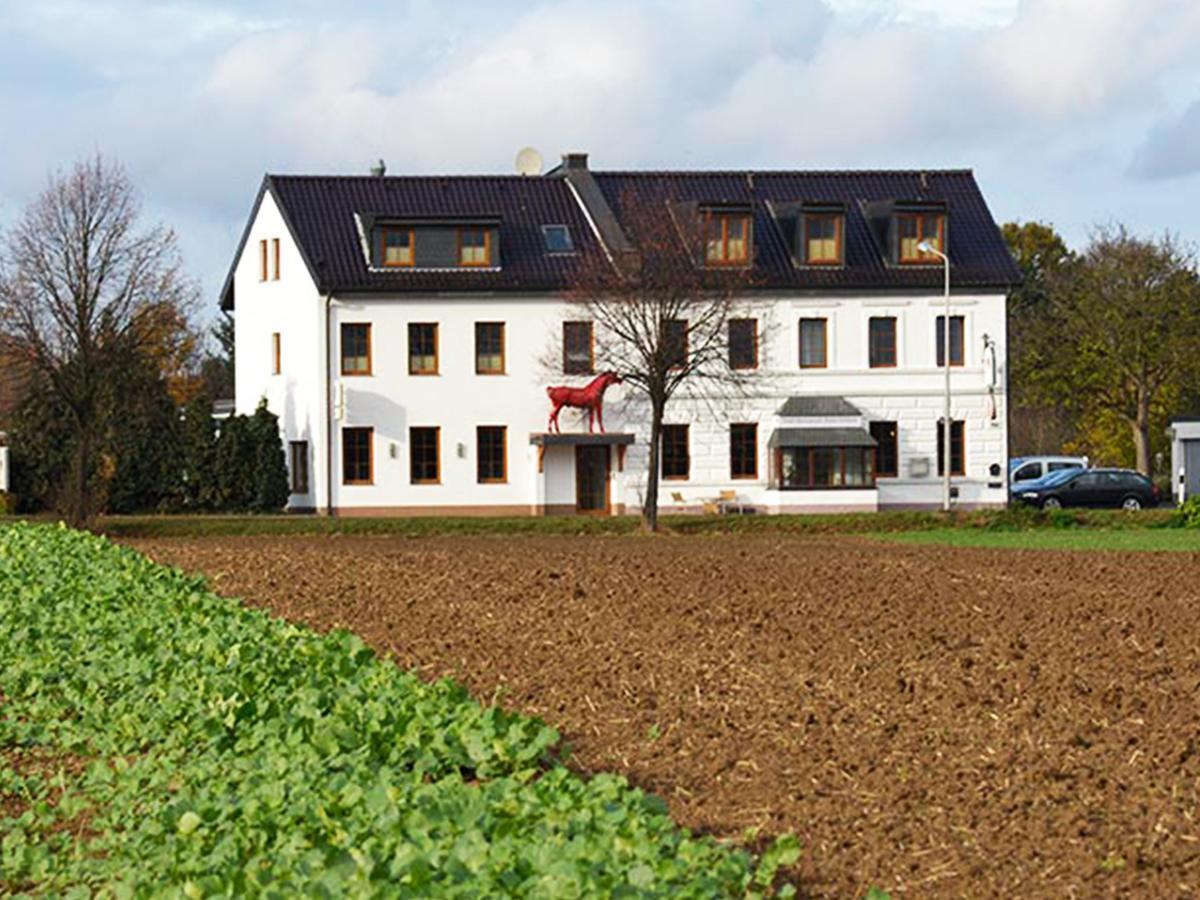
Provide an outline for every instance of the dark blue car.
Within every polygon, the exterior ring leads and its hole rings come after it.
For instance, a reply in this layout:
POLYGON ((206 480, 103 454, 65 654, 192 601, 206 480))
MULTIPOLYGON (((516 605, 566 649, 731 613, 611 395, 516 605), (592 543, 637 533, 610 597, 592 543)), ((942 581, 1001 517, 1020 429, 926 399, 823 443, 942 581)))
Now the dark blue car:
POLYGON ((1133 511, 1157 506, 1159 498, 1157 489, 1146 476, 1129 469, 1070 469, 1051 473, 1038 480, 1020 485, 1012 490, 1012 500, 1045 509, 1058 509, 1068 507, 1117 508, 1133 511))

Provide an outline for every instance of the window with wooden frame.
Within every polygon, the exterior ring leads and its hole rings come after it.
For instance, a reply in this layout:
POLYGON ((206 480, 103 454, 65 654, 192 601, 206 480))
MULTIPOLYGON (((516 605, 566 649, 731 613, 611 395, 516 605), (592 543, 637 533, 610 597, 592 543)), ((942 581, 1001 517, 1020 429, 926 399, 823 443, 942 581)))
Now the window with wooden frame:
POLYGON ((412 484, 431 484, 440 482, 440 427, 411 427, 409 432, 410 442, 410 479, 412 484))
POLYGON ((271 338, 271 352, 272 356, 271 363, 271 371, 273 375, 277 375, 281 374, 281 334, 278 332, 274 332, 271 338))
MULTIPOLYGON (((965 353, 965 319, 963 315, 950 316, 950 367, 960 367, 964 365, 965 353)), ((939 368, 945 366, 945 315, 939 315, 936 319, 936 364, 939 368)))
POLYGON ((268 281, 268 243, 266 239, 259 240, 259 280, 263 282, 268 281))
POLYGON ((309 466, 308 441, 289 441, 288 463, 290 482, 290 493, 295 494, 307 494, 309 490, 309 466))
POLYGON ((803 318, 799 320, 799 364, 801 368, 827 368, 828 361, 827 319, 821 318, 803 318))
POLYGON ((943 244, 945 219, 944 215, 939 213, 917 213, 897 215, 899 263, 904 264, 925 264, 938 263, 941 259, 934 254, 922 252, 918 247, 921 242, 927 240, 940 252, 945 252, 943 244))
POLYGON ((843 240, 844 216, 839 213, 818 214, 808 213, 804 215, 804 247, 805 251, 804 260, 807 265, 839 265, 843 258, 843 240))
POLYGON ((380 253, 379 257, 381 265, 385 267, 410 267, 415 265, 415 230, 410 227, 397 227, 393 226, 380 228, 380 253))
POLYGON ((688 354, 688 320, 676 319, 663 320, 663 352, 670 368, 681 368, 686 365, 688 354))
POLYGON ((273 269, 272 280, 280 280, 281 245, 279 237, 272 239, 272 255, 273 269))
POLYGON ((563 325, 563 374, 592 374, 594 370, 594 340, 593 323, 589 321, 565 321, 563 325))
POLYGON ((784 446, 776 449, 776 460, 778 487, 783 490, 872 488, 875 482, 873 448, 858 446, 784 446))
POLYGON ((895 367, 897 363, 896 332, 896 317, 870 317, 869 322, 869 364, 870 368, 895 367))
POLYGON ((486 267, 491 265, 491 234, 490 229, 482 228, 458 228, 458 264, 462 267, 486 267))
POLYGON ((705 261, 709 265, 744 265, 749 261, 751 218, 748 214, 711 211, 705 211, 703 220, 705 261))
POLYGON ((757 318, 740 318, 728 320, 728 354, 730 368, 736 370, 752 370, 758 368, 758 337, 757 318))
POLYGON ((371 328, 370 323, 342 323, 340 327, 341 343, 341 374, 348 376, 372 375, 371 328))
POLYGON ((753 423, 735 423, 730 425, 730 470, 732 479, 756 479, 758 474, 757 459, 757 425, 753 423))
MULTIPOLYGON (((951 474, 960 476, 965 475, 965 422, 961 420, 951 420, 951 452, 950 456, 951 474)), ((944 475, 944 419, 939 419, 937 427, 937 436, 938 476, 944 475)))
POLYGON ((507 479, 506 454, 506 426, 477 426, 477 483, 504 483, 507 479))
POLYGON ((409 374, 414 375, 436 375, 438 371, 438 325, 434 323, 409 323, 408 328, 409 356, 409 374))
POLYGON ((661 472, 663 480, 686 480, 690 473, 689 429, 687 424, 663 424, 661 432, 661 472))
POLYGON ((877 444, 875 451, 875 473, 877 477, 898 477, 898 426, 896 421, 874 421, 869 423, 869 430, 872 437, 876 440, 877 444))
POLYGON ((475 374, 488 375, 505 374, 505 325, 501 322, 475 322, 475 374))
POLYGON ((343 485, 364 485, 373 483, 373 427, 343 427, 342 432, 342 451, 343 485))

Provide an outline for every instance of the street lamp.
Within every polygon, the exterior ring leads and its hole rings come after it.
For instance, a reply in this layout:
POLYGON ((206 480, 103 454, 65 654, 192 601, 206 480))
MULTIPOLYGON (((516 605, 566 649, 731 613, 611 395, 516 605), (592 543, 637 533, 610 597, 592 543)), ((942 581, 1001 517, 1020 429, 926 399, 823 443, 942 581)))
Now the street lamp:
POLYGON ((952 429, 951 416, 950 339, 951 326, 950 315, 950 262, 948 256, 942 252, 928 239, 923 239, 917 244, 917 249, 924 254, 936 256, 942 261, 944 273, 943 359, 944 369, 944 404, 942 461, 943 465, 943 511, 949 513, 951 505, 951 477, 952 461, 951 438, 952 429))

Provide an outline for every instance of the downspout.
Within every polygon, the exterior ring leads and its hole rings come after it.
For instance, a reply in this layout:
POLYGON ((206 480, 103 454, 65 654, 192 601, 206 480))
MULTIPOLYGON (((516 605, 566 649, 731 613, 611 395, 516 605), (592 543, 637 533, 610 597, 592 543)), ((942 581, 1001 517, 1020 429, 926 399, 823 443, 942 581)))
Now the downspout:
POLYGON ((335 517, 332 491, 333 489, 333 473, 332 475, 334 428, 332 394, 332 376, 331 353, 332 349, 330 317, 332 302, 332 293, 326 293, 324 299, 324 338, 325 350, 324 354, 325 388, 326 434, 326 517, 335 517))

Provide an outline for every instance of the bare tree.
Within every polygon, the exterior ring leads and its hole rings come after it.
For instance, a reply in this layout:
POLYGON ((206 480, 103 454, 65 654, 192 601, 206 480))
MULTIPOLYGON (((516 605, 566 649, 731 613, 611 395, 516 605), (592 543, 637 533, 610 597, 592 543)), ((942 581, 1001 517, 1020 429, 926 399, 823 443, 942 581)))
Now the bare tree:
POLYGON ((139 198, 123 167, 98 156, 76 164, 69 174, 56 173, 0 243, 0 330, 8 333, 18 349, 18 358, 31 383, 53 395, 70 413, 73 436, 71 472, 64 474, 63 511, 73 524, 84 524, 94 512, 93 488, 104 425, 104 395, 122 363, 153 340, 163 317, 154 311, 188 309, 196 294, 193 285, 184 275, 173 231, 160 225, 141 227, 139 198))
MULTIPOLYGON (((634 251, 612 258, 594 258, 583 262, 568 297, 594 325, 596 370, 617 372, 625 383, 649 407, 650 425, 647 482, 642 514, 646 529, 657 530, 662 425, 668 404, 680 393, 743 391, 758 369, 733 367, 730 352, 743 352, 748 348, 731 345, 730 322, 740 316, 752 278, 749 264, 706 266, 703 225, 695 205, 674 204, 667 198, 630 195, 622 196, 620 205, 634 251)), ((751 350, 757 355, 759 336, 755 333, 751 350)), ((747 248, 752 247, 748 226, 744 238, 747 248)))

